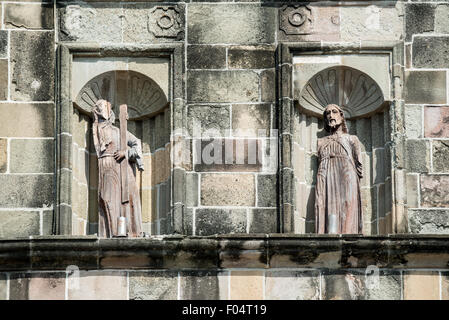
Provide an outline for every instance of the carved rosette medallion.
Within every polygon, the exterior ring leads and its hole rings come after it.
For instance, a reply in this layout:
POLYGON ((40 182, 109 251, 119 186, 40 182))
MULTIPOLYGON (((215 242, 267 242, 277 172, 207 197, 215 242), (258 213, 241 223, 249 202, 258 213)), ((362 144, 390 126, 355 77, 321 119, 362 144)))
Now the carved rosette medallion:
POLYGON ((309 5, 293 5, 289 6, 284 6, 279 10, 280 18, 280 30, 284 31, 285 34, 290 35, 302 35, 311 34, 313 31, 313 21, 312 10, 309 5))
POLYGON ((148 28, 149 32, 153 33, 155 37, 173 38, 177 38, 180 33, 184 30, 184 16, 182 12, 178 6, 157 6, 150 11, 148 19, 148 28))

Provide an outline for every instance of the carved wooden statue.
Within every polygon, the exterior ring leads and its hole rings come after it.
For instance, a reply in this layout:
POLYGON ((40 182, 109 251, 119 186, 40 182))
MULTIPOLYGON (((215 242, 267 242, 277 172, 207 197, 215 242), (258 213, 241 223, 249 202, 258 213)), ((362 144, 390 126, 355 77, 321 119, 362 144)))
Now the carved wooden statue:
POLYGON ((362 233, 362 218, 361 201, 360 180, 362 177, 362 170, 360 144, 359 139, 353 135, 349 135, 342 109, 334 103, 326 106, 323 114, 324 118, 324 126, 328 135, 322 138, 318 139, 318 159, 319 163, 316 186, 315 201, 316 232, 322 234, 357 234, 362 233))
POLYGON ((99 177, 98 196, 99 218, 99 236, 108 238, 117 236, 142 237, 142 228, 141 207, 139 193, 136 181, 136 165, 139 171, 143 170, 140 140, 126 130, 127 114, 127 108, 125 104, 120 107, 120 129, 114 126, 115 116, 110 103, 105 100, 98 100, 94 109, 93 139, 98 159, 99 177), (120 230, 120 223, 126 221, 126 229, 120 230))

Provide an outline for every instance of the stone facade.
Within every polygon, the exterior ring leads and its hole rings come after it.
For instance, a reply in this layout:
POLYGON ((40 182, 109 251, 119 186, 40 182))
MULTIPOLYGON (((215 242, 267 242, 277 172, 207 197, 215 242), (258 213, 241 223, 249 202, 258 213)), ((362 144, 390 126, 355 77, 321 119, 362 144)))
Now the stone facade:
POLYGON ((54 136, 55 116, 54 90, 55 84, 54 70, 56 61, 54 49, 55 41, 54 11, 52 3, 13 3, 2 1, 1 5, 4 12, 0 33, 0 67, 2 75, 0 79, 0 108, 3 116, 0 122, 0 177, 2 181, 0 207, 1 222, 0 237, 24 237, 32 234, 37 235, 52 234, 52 213, 54 205, 53 192, 54 192, 55 152, 54 136))
MULTIPOLYGON (((364 235, 407 234, 449 234, 449 118, 448 83, 449 59, 445 53, 449 49, 448 4, 438 1, 383 1, 357 2, 315 1, 308 3, 245 1, 185 2, 123 1, 5 1, 0 1, 3 20, 0 29, 0 238, 7 238, 63 234, 73 236, 95 234, 97 220, 95 155, 90 145, 90 118, 73 105, 79 90, 89 79, 71 79, 72 75, 89 73, 76 62, 100 60, 111 70, 136 70, 159 82, 169 102, 162 112, 130 125, 130 131, 142 137, 145 164, 149 169, 139 177, 145 232, 150 235, 179 234, 194 236, 234 233, 253 239, 254 234, 286 233, 305 234, 314 231, 314 190, 316 170, 316 140, 322 132, 321 119, 301 112, 296 103, 296 92, 309 78, 324 67, 341 64, 360 69, 374 78, 382 90, 387 103, 381 112, 349 121, 350 133, 358 135, 362 144, 365 173, 363 182, 364 235), (318 56, 321 65, 303 64, 296 77, 295 57, 318 56), (176 153, 189 149, 182 163, 176 162, 176 153), (167 70, 157 67, 163 59, 169 66, 167 70)), ((399 258, 387 266, 380 264, 380 289, 366 287, 363 268, 355 265, 344 271, 334 269, 332 252, 321 254, 322 263, 304 270, 299 266, 288 265, 289 258, 281 257, 274 264, 261 266, 258 259, 247 255, 246 266, 229 258, 223 266, 212 265, 189 273, 167 263, 157 269, 101 271, 87 265, 81 275, 81 291, 66 289, 68 273, 61 272, 67 265, 58 260, 59 267, 33 271, 10 269, 0 273, 0 298, 19 299, 51 298, 60 299, 95 298, 112 299, 378 299, 448 298, 447 266, 427 265, 424 271, 406 269, 399 258), (286 283, 292 285, 290 290, 283 290, 286 283)), ((128 257, 119 257, 125 270, 127 259, 136 261, 134 247, 128 257)), ((251 243, 244 251, 258 253, 251 243)), ((281 242, 275 250, 284 250, 287 244, 281 242)))

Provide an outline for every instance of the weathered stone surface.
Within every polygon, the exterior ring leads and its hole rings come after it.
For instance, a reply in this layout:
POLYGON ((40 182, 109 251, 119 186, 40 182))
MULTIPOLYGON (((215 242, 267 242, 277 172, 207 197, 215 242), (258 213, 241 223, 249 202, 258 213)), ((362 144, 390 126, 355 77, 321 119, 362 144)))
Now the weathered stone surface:
POLYGON ((186 193, 186 205, 190 207, 191 206, 197 206, 199 201, 198 198, 198 185, 199 181, 198 174, 196 173, 187 173, 186 176, 186 183, 185 187, 186 193))
POLYGON ((401 289, 402 285, 401 280, 401 276, 398 271, 386 270, 380 270, 379 274, 378 283, 374 277, 374 279, 370 278, 372 273, 365 274, 365 286, 367 286, 366 294, 364 299, 373 300, 401 300, 401 289))
POLYGON ((251 174, 201 174, 201 205, 206 206, 255 206, 255 177, 251 174))
POLYGON ((441 284, 441 300, 449 300, 449 273, 447 272, 441 272, 440 276, 441 284))
POLYGON ((403 300, 440 300, 440 285, 439 272, 419 271, 405 271, 403 277, 404 285, 404 289, 403 300))
POLYGON ((53 29, 54 22, 53 11, 53 4, 27 4, 9 3, 5 4, 4 11, 4 23, 7 29, 13 29, 18 28, 31 29, 53 29))
POLYGON ((449 27, 447 23, 447 20, 449 16, 449 5, 447 4, 442 3, 437 5, 435 9, 434 30, 436 33, 441 34, 445 34, 449 33, 449 27))
POLYGON ((413 58, 412 62, 414 68, 449 68, 449 57, 445 54, 449 49, 449 36, 444 36, 430 37, 420 36, 414 38, 413 45, 413 58))
POLYGON ((441 104, 446 103, 446 71, 405 71, 405 99, 406 103, 426 103, 430 104, 432 103, 441 104))
POLYGON ((65 300, 66 274, 61 272, 62 273, 40 273, 35 275, 31 275, 29 279, 28 298, 30 300, 65 300))
POLYGON ((5 58, 7 57, 8 43, 8 31, 4 30, 0 30, 0 56, 1 58, 5 58))
MULTIPOLYGON (((135 3, 133 4, 124 4, 123 35, 123 42, 135 42, 148 43, 163 42, 181 40, 184 38, 184 27, 185 21, 184 12, 185 8, 184 4, 178 3, 176 6, 172 5, 162 5, 151 3, 135 3), (165 15, 165 19, 161 18, 165 15)), ((116 14, 120 17, 120 11, 116 14)))
POLYGON ((323 277, 322 297, 326 300, 360 300, 364 298, 365 292, 365 287, 361 275, 357 274, 342 272, 328 271, 323 277))
POLYGON ((39 139, 12 139, 10 143, 10 173, 52 173, 54 170, 54 141, 50 139, 41 140, 39 139))
POLYGON ((282 7, 279 11, 279 30, 277 34, 279 40, 296 41, 336 41, 340 40, 340 28, 341 24, 340 13, 341 8, 337 6, 329 6, 321 3, 317 5, 309 2, 307 4, 311 11, 300 7, 297 5, 282 7), (289 18, 296 13, 307 14, 312 21, 308 23, 304 23, 299 26, 296 26, 289 21, 289 18))
POLYGON ((0 211, 0 237, 26 237, 32 235, 40 235, 40 217, 38 211, 0 211))
POLYGON ((401 277, 399 271, 379 270, 378 277, 371 273, 365 273, 359 270, 352 271, 327 271, 324 275, 324 282, 321 291, 322 299, 329 300, 388 300, 399 300, 401 297, 401 277))
POLYGON ((221 69, 226 68, 226 47, 222 46, 195 45, 194 45, 189 45, 187 48, 187 65, 188 69, 221 69))
POLYGON ((4 208, 19 208, 23 207, 34 208, 49 206, 53 203, 53 175, 47 174, 45 175, 0 175, 0 184, 2 187, 2 191, 0 194, 0 202, 4 208))
POLYGON ((449 121, 449 107, 429 106, 424 107, 424 136, 432 138, 449 138, 449 127, 447 124, 449 121))
POLYGON ((0 136, 5 137, 54 137, 54 126, 49 124, 53 124, 55 113, 53 104, 16 104, 0 103, 0 112, 3 116, 0 121, 0 136), (17 125, 17 119, 20 119, 20 125, 17 125))
POLYGON ((236 70, 232 71, 189 71, 187 75, 188 79, 187 96, 189 101, 198 102, 251 102, 258 101, 259 91, 258 85, 259 83, 259 76, 253 71, 236 70))
POLYGON ((449 175, 421 175, 421 205, 424 207, 449 207, 449 175))
POLYGON ((340 7, 340 36, 342 41, 367 40, 376 40, 380 41, 391 40, 400 40, 403 32, 403 17, 401 3, 397 3, 397 6, 377 6, 373 5, 356 7, 357 6, 344 6, 340 7))
POLYGON ((178 293, 178 272, 163 272, 157 271, 151 272, 133 272, 129 273, 129 300, 176 300, 178 293))
POLYGON ((372 171, 372 180, 374 184, 383 183, 385 180, 386 162, 387 160, 385 156, 385 149, 383 148, 377 148, 373 150, 372 157, 372 162, 373 166, 372 171))
POLYGON ((230 300, 259 300, 263 299, 263 286, 264 278, 263 271, 257 271, 231 271, 230 278, 230 300))
POLYGON ((246 46, 240 47, 230 47, 228 50, 228 62, 229 68, 234 69, 264 69, 271 68, 275 67, 275 55, 274 48, 270 47, 246 46))
POLYGON ((257 175, 257 186, 258 194, 257 207, 275 207, 277 202, 276 198, 277 190, 277 175, 257 175))
POLYGON ((8 98, 8 60, 2 60, 4 59, 0 60, 0 100, 7 100, 8 98))
POLYGON ((433 154, 432 158, 433 166, 433 171, 436 172, 444 172, 448 173, 449 171, 449 141, 445 141, 444 140, 440 141, 433 141, 432 146, 433 144, 433 151, 432 149, 433 154))
POLYGON ((127 285, 126 272, 98 271, 81 271, 78 283, 79 283, 78 289, 76 286, 68 286, 68 300, 123 300, 127 299, 127 285))
POLYGON ((408 210, 409 230, 410 233, 421 234, 449 234, 449 210, 423 210, 414 209, 408 210))
POLYGON ((434 18, 436 5, 430 4, 407 4, 405 12, 405 32, 406 34, 405 41, 409 42, 414 34, 420 34, 434 31, 435 26, 434 22, 434 18))
POLYGON ((211 235, 216 234, 239 233, 245 233, 247 228, 247 214, 245 209, 196 209, 195 214, 196 219, 195 223, 196 231, 196 235, 211 235))
POLYGON ((265 299, 274 300, 320 300, 320 275, 319 271, 268 271, 265 276, 265 299))
POLYGON ((189 134, 194 137, 208 136, 212 137, 223 136, 228 136, 230 127, 230 106, 214 105, 189 105, 187 114, 188 118, 188 126, 189 134))
MULTIPOLYGON (((358 119, 355 123, 356 128, 357 136, 360 142, 362 152, 370 152, 372 147, 372 140, 371 136, 372 134, 371 123, 370 119, 362 118, 363 119, 358 119)), ((380 128, 376 129, 379 130, 380 128)))
POLYGON ((249 233, 277 233, 277 209, 251 209, 249 213, 248 221, 249 225, 249 233))
POLYGON ((44 210, 42 214, 43 215, 42 222, 42 235, 52 235, 53 225, 52 227, 53 219, 53 215, 54 211, 52 210, 44 210))
POLYGON ((54 72, 53 72, 55 60, 54 39, 54 33, 50 31, 29 32, 25 31, 11 31, 11 53, 10 51, 11 59, 11 99, 18 101, 49 101, 53 100, 54 90, 54 72))
POLYGON ((72 123, 71 129, 72 139, 73 143, 76 143, 78 148, 87 149, 89 142, 93 140, 91 136, 91 121, 89 116, 81 113, 75 108, 73 108, 72 123))
POLYGON ((64 300, 65 296, 65 273, 39 273, 37 274, 15 273, 10 274, 10 281, 9 300, 64 300))
POLYGON ((419 192, 418 194, 419 186, 418 188, 419 182, 419 175, 417 174, 407 174, 406 177, 406 184, 407 204, 409 208, 419 207, 419 192))
POLYGON ((5 173, 7 170, 7 164, 8 160, 7 157, 8 153, 8 149, 7 145, 8 143, 7 139, 0 139, 0 173, 5 173))
POLYGON ((263 7, 250 4, 231 4, 213 5, 196 3, 189 5, 188 11, 188 39, 189 43, 207 43, 230 44, 250 44, 273 43, 275 39, 275 18, 276 10, 272 7, 263 7))
POLYGON ((6 274, 0 274, 0 301, 2 300, 6 300, 7 296, 7 289, 8 291, 7 285, 7 281, 6 274))
POLYGON ((228 293, 228 286, 226 282, 227 278, 222 274, 216 271, 196 271, 194 272, 182 272, 181 274, 180 299, 185 300, 212 300, 227 299, 228 293))
POLYGON ((406 46, 405 44, 405 68, 409 69, 412 68, 412 55, 411 50, 412 46, 411 44, 407 44, 406 46))
POLYGON ((257 172, 262 170, 263 163, 262 153, 267 151, 268 148, 265 149, 261 139, 246 138, 228 139, 221 138, 207 139, 194 139, 195 166, 194 170, 198 172, 206 172, 210 171, 217 172, 257 172))
POLYGON ((384 138, 384 133, 382 129, 383 127, 383 114, 379 113, 377 113, 371 117, 372 140, 372 148, 383 148, 385 143, 384 138))
POLYGON ((428 141, 424 140, 407 140, 406 146, 407 156, 407 161, 406 165, 408 170, 411 172, 428 172, 430 167, 430 145, 428 141))
POLYGON ((422 119, 423 115, 423 111, 422 106, 416 105, 406 105, 405 110, 405 115, 404 119, 406 134, 407 138, 411 139, 415 139, 422 138, 422 125, 423 121, 422 119))
POLYGON ((232 122, 233 136, 267 136, 270 134, 271 120, 271 104, 251 105, 238 105, 232 105, 232 122))
POLYGON ((70 4, 59 7, 60 31, 60 40, 67 41, 102 42, 111 42, 116 43, 122 41, 122 24, 121 17, 123 14, 122 4, 105 3, 92 3, 90 4, 70 4))
POLYGON ((266 102, 270 102, 275 101, 276 95, 275 77, 275 73, 274 69, 269 69, 261 72, 261 86, 260 84, 261 90, 261 97, 262 101, 266 102))

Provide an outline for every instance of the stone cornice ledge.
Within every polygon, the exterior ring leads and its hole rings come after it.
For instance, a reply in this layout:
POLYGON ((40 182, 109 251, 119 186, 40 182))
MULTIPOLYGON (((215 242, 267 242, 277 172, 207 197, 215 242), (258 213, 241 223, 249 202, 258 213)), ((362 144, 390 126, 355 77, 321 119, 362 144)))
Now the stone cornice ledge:
POLYGON ((412 235, 364 236, 340 235, 330 236, 278 234, 251 234, 249 235, 221 235, 204 237, 170 236, 157 236, 139 239, 101 239, 95 236, 34 236, 27 238, 9 238, 0 240, 0 271, 64 270, 70 265, 74 265, 83 270, 116 269, 210 269, 233 268, 318 268, 331 269, 364 268, 371 264, 382 268, 405 269, 434 268, 448 270, 449 256, 449 235, 412 235))

